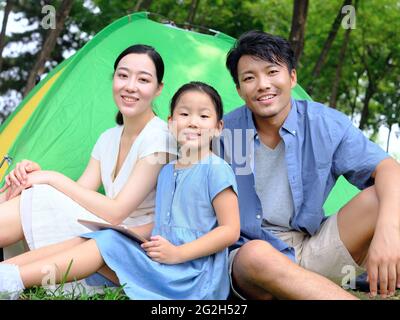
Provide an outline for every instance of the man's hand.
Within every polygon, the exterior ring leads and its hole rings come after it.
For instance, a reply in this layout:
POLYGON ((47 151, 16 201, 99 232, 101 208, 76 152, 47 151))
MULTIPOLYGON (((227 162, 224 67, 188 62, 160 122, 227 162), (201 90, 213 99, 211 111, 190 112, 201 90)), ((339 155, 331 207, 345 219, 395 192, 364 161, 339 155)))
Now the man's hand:
POLYGON ((396 287, 400 289, 400 230, 393 226, 385 226, 385 229, 376 229, 375 234, 370 245, 367 258, 367 269, 371 296, 377 295, 378 283, 379 280, 379 291, 384 299, 387 295, 391 296, 395 293, 396 287))
POLYGON ((180 252, 178 247, 172 244, 168 240, 158 235, 156 236, 152 236, 148 242, 142 244, 141 247, 146 251, 148 256, 153 260, 161 263, 170 264, 177 264, 183 262, 180 256, 180 252))

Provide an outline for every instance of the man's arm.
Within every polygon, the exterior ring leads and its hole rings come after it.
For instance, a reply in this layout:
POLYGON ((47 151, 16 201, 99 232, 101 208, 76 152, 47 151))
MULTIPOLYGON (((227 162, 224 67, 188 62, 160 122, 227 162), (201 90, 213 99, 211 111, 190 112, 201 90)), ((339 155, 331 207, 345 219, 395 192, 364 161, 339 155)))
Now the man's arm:
POLYGON ((380 292, 386 293, 387 289, 389 294, 393 294, 396 288, 400 288, 400 164, 395 160, 391 158, 387 158, 380 162, 371 176, 375 179, 375 188, 379 202, 379 212, 374 235, 369 248, 367 266, 371 293, 376 295, 377 289, 377 282, 379 279, 380 285, 380 292))

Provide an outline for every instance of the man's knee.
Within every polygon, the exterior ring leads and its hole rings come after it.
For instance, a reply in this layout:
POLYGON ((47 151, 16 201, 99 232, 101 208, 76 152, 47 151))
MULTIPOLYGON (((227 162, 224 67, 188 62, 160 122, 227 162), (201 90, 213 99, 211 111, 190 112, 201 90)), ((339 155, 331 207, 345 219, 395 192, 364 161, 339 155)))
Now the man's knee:
POLYGON ((372 212, 373 213, 377 213, 379 208, 379 202, 376 191, 375 186, 371 186, 363 190, 360 194, 360 198, 359 200, 362 205, 369 209, 368 211, 372 212))
POLYGON ((378 215, 379 207, 379 201, 376 192, 375 186, 371 186, 362 191, 354 198, 340 210, 338 217, 338 224, 339 228, 344 226, 342 224, 354 225, 354 223, 358 223, 362 222, 364 226, 369 228, 373 235, 378 215))

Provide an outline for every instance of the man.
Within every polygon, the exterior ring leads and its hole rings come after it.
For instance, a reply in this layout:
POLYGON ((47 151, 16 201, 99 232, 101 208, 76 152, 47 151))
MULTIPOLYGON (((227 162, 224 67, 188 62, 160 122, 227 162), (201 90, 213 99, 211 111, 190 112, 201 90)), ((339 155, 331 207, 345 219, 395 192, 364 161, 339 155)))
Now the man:
POLYGON ((379 147, 367 139, 344 114, 315 102, 297 101, 291 98, 291 90, 296 84, 297 78, 293 53, 288 42, 281 38, 257 31, 251 31, 242 35, 228 54, 226 63, 239 93, 246 105, 231 112, 224 117, 225 130, 221 140, 221 153, 234 169, 238 184, 242 237, 230 254, 230 268, 233 292, 240 297, 256 299, 280 298, 287 299, 349 299, 354 297, 338 286, 345 275, 353 270, 360 275, 367 268, 371 295, 376 295, 379 289, 382 296, 392 295, 400 284, 400 166, 379 147), (341 209, 336 215, 326 218, 322 207, 336 180, 341 174, 362 191, 341 209))

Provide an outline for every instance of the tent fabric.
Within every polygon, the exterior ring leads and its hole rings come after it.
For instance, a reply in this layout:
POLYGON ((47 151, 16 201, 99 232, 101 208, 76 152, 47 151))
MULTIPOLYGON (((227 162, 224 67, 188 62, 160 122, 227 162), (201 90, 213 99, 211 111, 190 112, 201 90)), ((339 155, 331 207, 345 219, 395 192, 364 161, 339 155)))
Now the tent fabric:
MULTIPOLYGON (((43 97, 47 92, 54 82, 62 72, 62 69, 47 80, 42 86, 38 87, 35 91, 22 107, 24 108, 19 108, 19 110, 14 111, 14 113, 8 118, 6 123, 1 127, 0 135, 0 155, 6 154, 8 149, 11 147, 19 133, 22 129, 32 114, 38 106, 43 97)), ((5 166, 0 169, 0 177, 3 177, 6 168, 5 166)))
MULTIPOLYGON (((163 93, 154 101, 154 110, 161 118, 166 119, 169 113, 168 106, 173 93, 184 83, 195 80, 207 82, 218 90, 223 100, 226 113, 243 104, 236 91, 235 86, 225 66, 226 54, 236 40, 220 32, 214 36, 195 32, 156 22, 148 19, 147 14, 142 12, 126 16, 114 22, 100 32, 80 50, 61 64, 39 83, 23 101, 13 116, 0 127, 0 158, 7 154, 14 159, 13 164, 23 159, 30 159, 39 163, 44 168, 61 172, 73 179, 77 179, 83 171, 89 159, 91 151, 101 132, 115 125, 115 117, 117 110, 112 97, 112 77, 114 61, 121 51, 132 44, 142 43, 154 46, 163 58, 166 67, 165 72, 163 93)), ((345 179, 341 179, 325 205, 327 213, 334 213, 357 192, 345 179)), ((292 91, 292 96, 296 99, 312 99, 298 84, 292 91)), ((0 179, 14 167, 12 165, 7 171, 4 167, 0 169, 0 179)))

